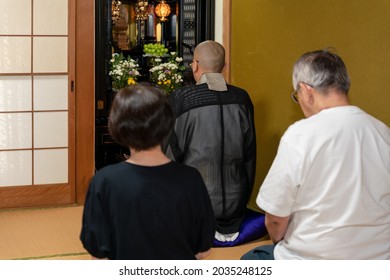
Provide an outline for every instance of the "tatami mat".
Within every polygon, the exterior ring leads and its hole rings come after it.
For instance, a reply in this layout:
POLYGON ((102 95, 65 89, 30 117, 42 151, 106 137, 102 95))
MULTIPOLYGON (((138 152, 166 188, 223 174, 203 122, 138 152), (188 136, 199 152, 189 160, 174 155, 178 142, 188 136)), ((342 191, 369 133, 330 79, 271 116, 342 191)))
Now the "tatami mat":
POLYGON ((62 256, 66 256, 66 259, 73 259, 74 255, 87 254, 79 240, 81 224, 82 206, 76 207, 67 207, 40 209, 17 210, 0 212, 0 259, 50 258, 62 256))
MULTIPOLYGON (((63 260, 87 260, 91 259, 90 255, 86 252, 79 240, 79 236, 81 228, 82 206, 71 206, 69 207, 48 208, 40 209, 6 210, 0 211, 0 260, 21 259, 40 259, 63 260)), ((259 241, 261 240, 234 247, 224 248, 212 248, 211 253, 207 259, 210 260, 237 260, 247 251, 257 246, 270 243, 270 241, 259 241)))

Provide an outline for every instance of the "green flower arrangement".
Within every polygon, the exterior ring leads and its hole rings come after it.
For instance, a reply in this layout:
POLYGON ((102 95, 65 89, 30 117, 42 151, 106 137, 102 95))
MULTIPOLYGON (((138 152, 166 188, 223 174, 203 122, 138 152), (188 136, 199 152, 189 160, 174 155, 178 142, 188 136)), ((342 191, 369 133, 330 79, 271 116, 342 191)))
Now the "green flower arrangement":
POLYGON ((179 57, 177 52, 171 52, 168 56, 165 63, 160 57, 154 58, 153 63, 154 66, 149 70, 150 74, 150 81, 158 85, 169 95, 175 90, 179 87, 181 87, 183 83, 183 73, 186 68, 183 64, 183 58, 179 57))
POLYGON ((110 69, 109 74, 112 80, 112 86, 114 90, 118 90, 128 85, 135 84, 140 74, 138 70, 139 64, 135 60, 130 58, 130 56, 126 58, 124 57, 123 53, 117 54, 119 53, 113 53, 110 62, 110 69))

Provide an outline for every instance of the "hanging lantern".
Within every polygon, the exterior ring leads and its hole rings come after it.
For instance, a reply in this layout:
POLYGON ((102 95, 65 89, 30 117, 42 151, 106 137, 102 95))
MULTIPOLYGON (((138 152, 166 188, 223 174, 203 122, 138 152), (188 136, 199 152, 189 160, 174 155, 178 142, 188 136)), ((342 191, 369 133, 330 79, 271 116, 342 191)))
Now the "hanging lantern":
POLYGON ((163 0, 161 0, 157 6, 155 8, 155 12, 162 22, 169 20, 167 18, 170 14, 171 10, 170 6, 163 0))

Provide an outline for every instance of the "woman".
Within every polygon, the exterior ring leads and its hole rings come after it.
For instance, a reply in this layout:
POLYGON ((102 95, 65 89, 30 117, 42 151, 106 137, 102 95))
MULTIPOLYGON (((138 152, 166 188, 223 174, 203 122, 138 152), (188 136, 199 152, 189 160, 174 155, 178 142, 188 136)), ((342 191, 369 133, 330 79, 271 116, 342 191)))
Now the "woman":
POLYGON ((174 118, 172 110, 164 95, 156 88, 146 84, 137 84, 120 90, 115 97, 111 110, 109 121, 109 129, 113 139, 121 145, 129 147, 131 155, 126 161, 107 166, 98 171, 91 181, 85 203, 81 235, 81 240, 85 248, 94 258, 117 259, 199 259, 207 256, 211 247, 215 229, 213 212, 206 188, 198 171, 191 167, 174 162, 165 156, 161 149, 161 143, 172 129, 174 118))

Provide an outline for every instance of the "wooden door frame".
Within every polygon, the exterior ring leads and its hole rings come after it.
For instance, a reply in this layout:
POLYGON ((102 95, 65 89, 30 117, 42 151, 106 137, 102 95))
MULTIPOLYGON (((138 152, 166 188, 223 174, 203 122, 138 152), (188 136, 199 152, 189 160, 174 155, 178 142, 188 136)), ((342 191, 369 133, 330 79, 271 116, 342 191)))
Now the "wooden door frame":
POLYGON ((226 64, 224 72, 225 79, 229 84, 231 81, 231 48, 231 20, 232 4, 232 0, 223 0, 223 9, 222 14, 223 12, 222 33, 222 43, 225 49, 225 54, 226 64))
POLYGON ((76 1, 76 47, 75 45, 76 59, 75 94, 76 100, 76 128, 75 173, 76 204, 83 204, 90 180, 94 173, 94 149, 95 117, 95 63, 94 65, 95 57, 95 32, 95 0, 84 0, 82 1, 76 1))

